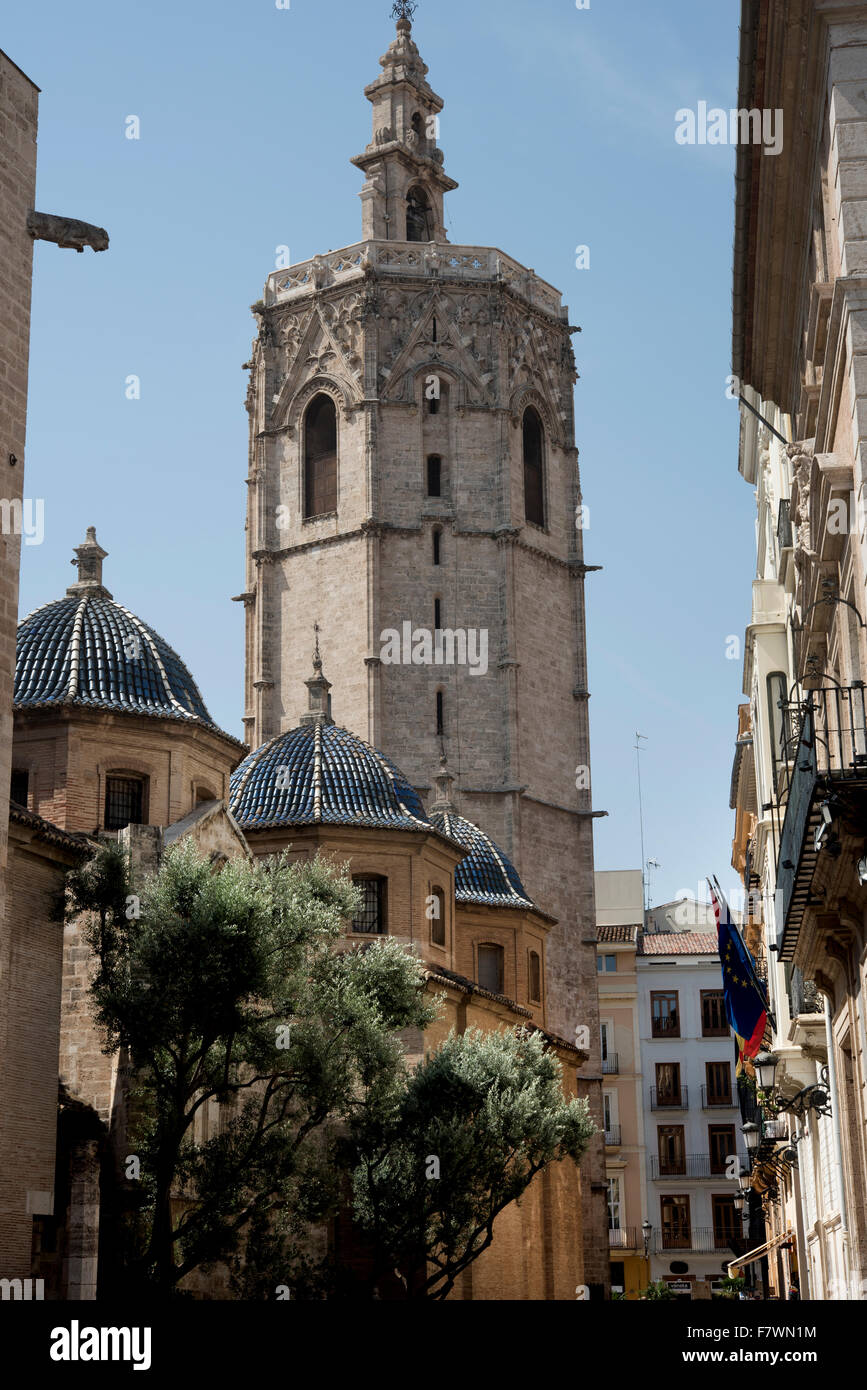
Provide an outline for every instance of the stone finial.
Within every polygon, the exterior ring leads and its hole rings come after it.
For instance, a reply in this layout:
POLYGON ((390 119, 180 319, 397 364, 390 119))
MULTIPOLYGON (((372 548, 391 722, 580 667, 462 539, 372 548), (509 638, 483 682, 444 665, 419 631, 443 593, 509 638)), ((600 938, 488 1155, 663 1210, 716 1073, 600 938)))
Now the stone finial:
POLYGON ((75 558, 70 562, 78 567, 78 581, 66 589, 69 595, 87 595, 113 598, 102 582, 102 564, 108 554, 97 541, 95 527, 91 526, 87 528, 85 541, 75 549, 75 558))
POLYGON ((301 725, 308 725, 320 723, 333 724, 331 712, 331 685, 324 676, 319 642, 320 628, 318 622, 314 624, 315 641, 313 663, 314 675, 305 682, 308 689, 308 711, 300 720, 301 725))
POLYGON ((434 778, 435 798, 429 807, 430 812, 457 813, 457 808, 452 799, 452 787, 455 779, 449 770, 445 753, 443 753, 438 770, 434 778))

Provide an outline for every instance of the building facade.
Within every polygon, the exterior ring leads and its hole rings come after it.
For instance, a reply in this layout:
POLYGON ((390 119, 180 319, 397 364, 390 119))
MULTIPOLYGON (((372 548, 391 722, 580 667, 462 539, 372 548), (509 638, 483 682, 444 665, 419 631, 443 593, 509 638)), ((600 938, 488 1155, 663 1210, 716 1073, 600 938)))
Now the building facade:
POLYGON ((762 1125, 797 1154, 769 1199, 775 1251, 770 1270, 780 1297, 799 1284, 801 1296, 863 1298, 867 1289, 867 1093, 865 1089, 867 965, 867 734, 864 691, 867 625, 865 500, 867 261, 864 215, 867 180, 867 7, 852 0, 746 0, 743 6, 738 106, 781 112, 785 136, 780 155, 766 159, 758 146, 742 145, 737 157, 733 368, 742 400, 739 471, 756 491, 758 543, 751 618, 746 636, 743 692, 750 705, 740 713, 732 796, 738 816, 733 860, 749 890, 757 946, 762 939, 768 968, 779 1098, 788 1104, 800 1093, 830 1101, 778 1112, 765 1105, 762 1125))
MULTIPOLYGON (((738 1176, 747 1159, 740 1132, 732 1041, 725 1007, 716 933, 649 930, 638 940, 637 969, 644 1133, 647 1156, 647 1210, 651 1227, 651 1278, 664 1281, 681 1299, 706 1299, 721 1290, 728 1263, 744 1250, 742 1221, 734 1202, 738 1176)), ((671 904, 650 913, 650 928, 665 924, 682 904, 671 904)))
MULTIPOLYGON (((557 919, 547 943, 549 1025, 561 1036, 592 1039, 585 1085, 601 1129, 587 675, 580 481, 574 435, 572 327, 560 293, 512 258, 493 247, 450 246, 444 229, 443 196, 454 187, 436 139, 442 100, 432 89, 408 20, 401 17, 377 79, 365 91, 374 113, 371 140, 353 163, 363 172, 361 241, 270 275, 255 312, 259 329, 250 364, 249 500, 246 547, 246 739, 253 749, 294 726, 296 693, 308 673, 312 623, 318 621, 339 724, 396 759, 421 797, 430 794, 432 773, 445 750, 463 817, 484 827, 515 864, 532 897, 557 919), (537 622, 541 593, 545 594, 546 622, 537 622)), ((587 1283, 603 1294, 608 1278, 604 1157, 601 1140, 594 1142, 583 1216, 587 1283)))
POLYGON ((597 960, 603 1088, 603 1111, 608 1192, 608 1231, 612 1294, 619 1293, 632 1302, 650 1282, 650 1267, 645 1245, 648 1200, 644 1107, 636 954, 644 919, 644 886, 641 870, 596 872, 595 879, 597 922, 597 960))

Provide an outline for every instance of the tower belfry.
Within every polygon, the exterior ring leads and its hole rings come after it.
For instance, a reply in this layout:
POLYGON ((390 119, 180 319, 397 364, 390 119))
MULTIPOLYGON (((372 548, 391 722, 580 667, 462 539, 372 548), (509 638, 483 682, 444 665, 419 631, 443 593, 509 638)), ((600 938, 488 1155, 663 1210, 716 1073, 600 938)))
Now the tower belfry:
MULTIPOLYGON (((435 126, 444 101, 431 89, 404 4, 378 78, 365 90, 373 110, 372 143, 352 162, 364 172, 362 241, 271 273, 254 311, 259 329, 251 360, 246 585, 242 600, 247 608, 246 739, 252 749, 298 725, 298 695, 307 680, 313 720, 328 716, 326 683, 319 669, 310 680, 310 614, 328 635, 328 675, 339 695, 339 723, 402 766, 425 803, 454 804, 509 855, 532 898, 558 919, 548 938, 546 1016, 551 1030, 571 1040, 577 1026, 588 1027, 599 1071, 591 796, 583 769, 590 768, 585 623, 582 499, 574 432, 575 332, 559 291, 497 246, 447 245, 443 221, 443 195, 457 185, 445 174, 435 126)), ((588 1284, 607 1280, 604 1189, 596 1172, 587 1187, 588 1284)))
POLYGON ((373 108, 373 137, 365 152, 350 161, 367 175, 361 194, 363 208, 362 237, 425 242, 448 242, 444 224, 444 194, 459 186, 443 172, 444 155, 438 146, 439 116, 444 104, 426 81, 428 70, 412 37, 411 16, 416 6, 403 4, 394 6, 394 14, 399 13, 396 38, 380 61, 383 73, 364 90, 373 108))

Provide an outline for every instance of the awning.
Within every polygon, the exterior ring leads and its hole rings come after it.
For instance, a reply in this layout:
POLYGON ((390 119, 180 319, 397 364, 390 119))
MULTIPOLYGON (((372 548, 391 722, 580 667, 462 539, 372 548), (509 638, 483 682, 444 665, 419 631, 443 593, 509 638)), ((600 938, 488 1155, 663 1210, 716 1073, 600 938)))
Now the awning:
POLYGON ((742 1256, 728 1262, 727 1267, 730 1276, 732 1268, 743 1269, 760 1259, 786 1241, 790 1239, 794 1240, 794 1232, 789 1231, 779 1235, 769 1242, 742 1256))

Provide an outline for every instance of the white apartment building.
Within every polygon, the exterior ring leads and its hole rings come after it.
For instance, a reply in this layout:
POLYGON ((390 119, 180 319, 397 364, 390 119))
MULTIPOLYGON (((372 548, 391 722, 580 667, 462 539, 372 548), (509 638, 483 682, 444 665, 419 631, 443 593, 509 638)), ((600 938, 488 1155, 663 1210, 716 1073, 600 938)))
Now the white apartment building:
POLYGON ((682 932, 667 930, 680 904, 668 904, 650 913, 649 930, 639 938, 636 958, 644 1130, 647 1159, 647 1218, 651 1224, 650 1271, 653 1281, 666 1280, 681 1299, 706 1299, 719 1291, 730 1261, 743 1250, 743 1222, 734 1205, 738 1173, 746 1163, 737 1099, 734 1046, 726 1015, 716 932, 711 909, 691 903, 691 920, 705 918, 704 929, 682 932))

